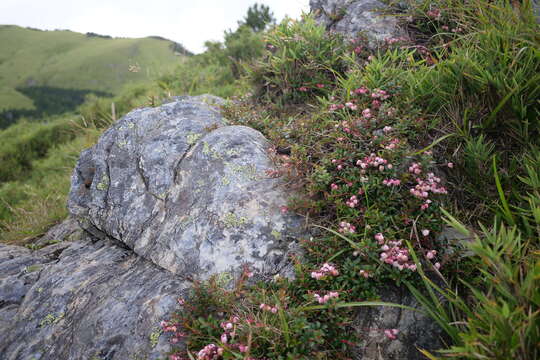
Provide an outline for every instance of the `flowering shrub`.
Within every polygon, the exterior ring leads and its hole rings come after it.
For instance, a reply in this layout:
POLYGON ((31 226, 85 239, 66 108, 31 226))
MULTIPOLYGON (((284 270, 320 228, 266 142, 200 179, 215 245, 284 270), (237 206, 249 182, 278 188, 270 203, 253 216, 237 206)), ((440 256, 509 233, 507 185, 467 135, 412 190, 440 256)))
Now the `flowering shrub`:
POLYGON ((345 62, 342 55, 349 51, 349 47, 344 45, 340 35, 327 33, 323 27, 316 25, 312 17, 306 15, 301 22, 290 19, 286 19, 274 29, 268 33, 266 39, 268 52, 265 58, 258 62, 251 72, 251 79, 256 91, 256 96, 262 99, 283 104, 300 103, 326 93, 329 86, 333 85, 337 74, 345 72, 345 62))
MULTIPOLYGON (((441 276, 451 273, 457 253, 438 237, 442 227, 441 205, 453 206, 446 197, 462 185, 451 181, 461 169, 458 155, 463 146, 444 140, 454 135, 442 135, 452 126, 460 136, 470 136, 470 129, 459 128, 459 124, 432 114, 433 109, 446 108, 459 81, 450 78, 463 73, 452 61, 469 66, 466 43, 459 41, 461 34, 470 34, 470 27, 462 27, 452 11, 434 2, 421 11, 414 7, 411 23, 425 38, 422 44, 411 45, 404 39, 388 39, 379 52, 370 52, 360 39, 348 43, 316 26, 310 17, 303 22, 285 21, 267 36, 267 57, 256 66, 250 76, 256 92, 225 108, 226 117, 234 122, 251 126, 263 132, 275 146, 269 150, 277 165, 270 176, 283 176, 300 195, 281 211, 293 211, 307 216, 317 224, 313 238, 303 240, 304 255, 302 261, 296 260, 295 280, 279 279, 271 283, 247 283, 240 279, 236 290, 226 291, 209 283, 197 289, 174 323, 180 325, 173 333, 172 340, 178 339, 178 329, 185 329, 188 349, 199 358, 290 359, 348 359, 359 338, 351 326, 353 314, 350 304, 366 300, 377 300, 377 288, 390 281, 408 284, 412 290, 429 270, 441 276)), ((466 320, 435 316, 444 307, 438 304, 429 314, 459 343, 456 326, 462 326, 466 320)), ((498 220, 515 221, 506 200, 506 193, 498 178, 497 191, 503 205, 497 205, 498 220)), ((479 109, 470 87, 456 95, 455 101, 479 109), (465 92, 468 99, 459 98, 465 92)), ((390 341, 400 338, 399 329, 376 329, 390 341)), ((539 217, 537 208, 525 215, 524 225, 539 217)), ((478 339, 471 331, 466 343, 474 346, 478 339)), ((458 269, 474 275, 476 270, 464 269, 468 261, 463 261, 458 269)), ((493 145, 486 153, 484 164, 492 158, 493 145)), ((474 148, 475 141, 468 139, 463 148, 474 148)), ((534 308, 530 302, 517 302, 534 308)), ((534 96, 528 91, 523 99, 534 96)), ((476 116, 486 116, 480 110, 476 116)))

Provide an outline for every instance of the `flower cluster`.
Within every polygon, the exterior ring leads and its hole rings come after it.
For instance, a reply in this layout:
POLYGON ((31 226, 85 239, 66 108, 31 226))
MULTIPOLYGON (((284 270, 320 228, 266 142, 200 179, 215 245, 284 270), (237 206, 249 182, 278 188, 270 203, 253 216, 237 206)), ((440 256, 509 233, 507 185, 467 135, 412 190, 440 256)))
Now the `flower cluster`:
POLYGON ((359 273, 359 275, 367 279, 368 278, 372 276, 372 274, 367 270, 360 270, 359 273))
POLYGON ((356 229, 356 227, 347 222, 342 221, 339 225, 340 226, 339 231, 341 233, 355 233, 356 229))
POLYGON ((274 313, 274 314, 278 312, 278 308, 275 306, 271 306, 264 303, 261 303, 259 307, 259 309, 270 312, 274 313))
POLYGON ((397 148, 400 144, 401 141, 399 139, 395 138, 393 138, 386 142, 386 145, 384 145, 384 149, 389 150, 393 150, 397 148))
POLYGON ((212 344, 208 344, 202 349, 198 352, 197 357, 198 360, 215 360, 222 356, 223 354, 223 348, 216 346, 218 345, 212 344))
POLYGON ((328 276, 337 276, 339 275, 339 271, 333 265, 326 263, 324 263, 322 267, 319 270, 311 272, 311 277, 318 280, 322 279, 328 276))
POLYGON ((395 267, 399 269, 399 270, 408 269, 412 271, 416 271, 416 265, 409 260, 409 253, 408 249, 402 247, 402 240, 398 241, 390 241, 385 244, 380 248, 381 252, 380 256, 380 260, 395 267))
POLYGON ((387 186, 399 186, 401 183, 402 182, 398 179, 384 179, 382 183, 387 186))
POLYGON ((173 333, 172 338, 171 336, 170 342, 174 344, 179 342, 183 339, 182 338, 186 336, 186 334, 178 330, 180 326, 178 324, 174 324, 167 321, 161 321, 160 325, 162 329, 163 332, 168 332, 173 333))
MULTIPOLYGON (((373 90, 372 92, 364 86, 362 86, 354 90, 350 91, 350 95, 369 95, 371 99, 371 108, 367 107, 362 110, 362 117, 365 119, 369 119, 374 116, 373 112, 380 109, 383 101, 389 99, 390 95, 384 90, 378 89, 373 90)), ((334 112, 345 108, 354 111, 359 110, 359 106, 357 103, 358 99, 352 99, 342 104, 332 103, 329 107, 329 112, 334 112)), ((330 100, 334 101, 335 97, 331 97, 330 100)))
POLYGON ((352 195, 348 201, 346 201, 346 205, 351 208, 355 208, 359 203, 359 201, 356 195, 352 195))
POLYGON ((370 167, 376 168, 380 171, 385 171, 385 165, 387 169, 392 169, 392 164, 388 164, 387 160, 381 157, 380 157, 373 153, 369 154, 371 155, 365 157, 361 160, 359 160, 355 163, 363 169, 362 173, 365 173, 365 170, 370 167))
MULTIPOLYGON (((417 185, 413 188, 410 189, 410 193, 417 198, 421 199, 425 199, 424 203, 421 205, 421 209, 424 210, 428 208, 432 202, 428 197, 430 192, 436 194, 447 194, 447 190, 444 186, 440 185, 441 179, 437 177, 432 173, 428 173, 425 179, 420 178, 416 178, 417 185)), ((416 167, 413 171, 416 173, 420 169, 416 167)))
POLYGON ((399 330, 397 329, 387 329, 383 331, 385 335, 388 339, 393 340, 397 339, 397 334, 398 336, 399 330))
POLYGON ((331 299, 340 297, 338 292, 331 291, 323 296, 318 295, 320 294, 315 293, 314 296, 315 300, 320 304, 324 304, 328 302, 331 299))

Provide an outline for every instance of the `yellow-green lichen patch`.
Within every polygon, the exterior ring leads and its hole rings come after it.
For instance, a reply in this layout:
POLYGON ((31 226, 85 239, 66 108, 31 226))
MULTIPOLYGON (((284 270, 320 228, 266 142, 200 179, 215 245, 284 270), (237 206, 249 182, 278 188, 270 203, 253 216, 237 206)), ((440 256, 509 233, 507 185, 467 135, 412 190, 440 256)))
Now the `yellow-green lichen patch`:
POLYGON ((194 133, 188 133, 187 137, 187 141, 188 145, 192 145, 196 143, 202 136, 202 134, 194 133))
POLYGON ((42 327, 43 327, 54 324, 61 320, 64 316, 64 313, 62 312, 56 316, 53 314, 47 314, 40 322, 39 326, 42 327))
POLYGON ((239 153, 240 152, 236 149, 230 149, 226 151, 226 155, 230 157, 235 156, 233 155, 238 155, 239 153))
POLYGON ((42 267, 42 265, 38 264, 34 264, 36 265, 27 266, 26 268, 26 272, 31 273, 29 272, 34 272, 40 270, 42 267))
POLYGON ((275 229, 273 229, 271 233, 271 234, 276 240, 280 240, 281 238, 281 233, 275 229))
POLYGON ((108 188, 109 184, 109 180, 107 176, 105 175, 103 175, 101 181, 96 185, 96 189, 102 191, 106 191, 108 188))
POLYGON ((209 144, 207 142, 203 142, 203 148, 202 153, 207 156, 211 156, 214 159, 221 159, 222 157, 218 152, 211 148, 209 144))
POLYGON ((257 174, 257 170, 255 166, 251 164, 247 165, 233 164, 231 166, 232 171, 236 173, 241 174, 248 178, 249 180, 254 181, 261 179, 261 177, 257 174))
POLYGON ((247 219, 244 217, 239 217, 235 214, 231 212, 230 212, 223 216, 221 220, 227 228, 236 228, 244 225, 247 223, 247 219))
POLYGON ((153 348, 158 344, 159 338, 160 337, 162 333, 162 329, 157 327, 156 327, 149 337, 150 341, 150 345, 152 349, 153 348))

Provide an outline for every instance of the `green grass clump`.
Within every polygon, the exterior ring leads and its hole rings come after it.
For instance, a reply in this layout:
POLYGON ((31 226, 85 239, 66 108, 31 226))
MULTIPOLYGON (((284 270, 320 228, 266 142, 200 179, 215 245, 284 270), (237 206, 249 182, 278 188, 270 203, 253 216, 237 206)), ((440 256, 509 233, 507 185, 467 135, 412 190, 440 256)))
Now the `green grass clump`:
MULTIPOLYGON (((496 1, 488 4, 482 1, 463 2, 452 0, 429 1, 429 7, 439 10, 439 21, 427 17, 428 22, 436 24, 437 33, 432 34, 433 50, 439 60, 434 66, 421 69, 420 73, 414 73, 408 86, 411 98, 424 104, 428 111, 444 111, 459 118, 455 119, 460 129, 467 134, 473 134, 478 131, 498 137, 502 130, 508 138, 504 142, 518 142, 521 146, 540 139, 540 105, 538 101, 540 94, 540 38, 536 21, 529 7, 531 2, 527 2, 520 8, 516 8, 510 2, 496 1), (448 37, 452 30, 460 30, 448 37)), ((425 15, 414 13, 417 17, 426 19, 425 15)))

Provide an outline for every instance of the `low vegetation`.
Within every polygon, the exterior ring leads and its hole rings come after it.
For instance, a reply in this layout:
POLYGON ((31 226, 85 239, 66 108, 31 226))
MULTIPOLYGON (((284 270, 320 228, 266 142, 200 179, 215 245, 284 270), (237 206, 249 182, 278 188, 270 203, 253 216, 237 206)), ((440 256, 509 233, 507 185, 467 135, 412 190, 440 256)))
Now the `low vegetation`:
MULTIPOLYGON (((190 297, 180 300, 183 310, 160 325, 173 344, 186 344, 170 354, 170 359, 348 359, 355 346, 364 339, 352 326, 356 307, 402 305, 381 303, 379 289, 389 283, 407 287, 422 305, 421 310, 434 319, 446 333, 446 348, 431 353, 419 348, 426 358, 501 359, 530 359, 539 358, 540 324, 540 105, 540 36, 530 2, 438 0, 412 2, 403 17, 404 26, 410 29, 413 39, 389 39, 377 49, 370 49, 363 38, 348 40, 323 30, 308 16, 298 21, 287 19, 273 27, 269 10, 259 8, 241 22, 237 30, 227 32, 224 43, 208 42, 206 52, 189 58, 173 72, 159 77, 153 85, 133 86, 114 98, 91 97, 72 114, 32 128, 27 134, 23 122, 0 132, 6 143, 0 146, 0 198, 7 206, 0 214, 3 241, 24 242, 38 235, 66 215, 63 206, 69 185, 69 174, 80 150, 94 142, 102 129, 135 106, 155 106, 171 95, 210 93, 232 99, 223 110, 229 120, 258 129, 275 145, 278 172, 299 195, 284 210, 309 217, 313 237, 302 242, 305 256, 295 259, 295 279, 276 278, 269 282, 257 281, 249 267, 237 280, 221 275, 196 285, 190 297), (462 236, 441 237, 450 228, 462 236)), ((398 329, 376 329, 392 341, 400 337, 398 329)))

